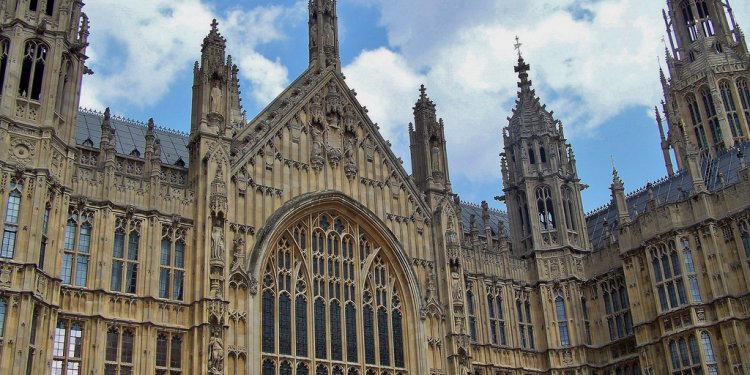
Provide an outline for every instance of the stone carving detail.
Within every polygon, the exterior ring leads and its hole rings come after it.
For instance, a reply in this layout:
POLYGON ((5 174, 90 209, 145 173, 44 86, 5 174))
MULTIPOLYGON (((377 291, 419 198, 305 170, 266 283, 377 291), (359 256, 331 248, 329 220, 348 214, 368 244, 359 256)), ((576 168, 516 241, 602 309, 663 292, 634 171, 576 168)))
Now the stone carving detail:
POLYGON ((224 357, 225 351, 224 346, 224 342, 222 338, 223 334, 223 328, 219 325, 212 325, 211 330, 211 335, 209 339, 208 350, 208 368, 209 374, 215 375, 224 374, 224 357))
POLYGON ((224 232, 222 227, 217 225, 212 228, 211 239, 211 260, 223 262, 225 254, 225 243, 224 232))

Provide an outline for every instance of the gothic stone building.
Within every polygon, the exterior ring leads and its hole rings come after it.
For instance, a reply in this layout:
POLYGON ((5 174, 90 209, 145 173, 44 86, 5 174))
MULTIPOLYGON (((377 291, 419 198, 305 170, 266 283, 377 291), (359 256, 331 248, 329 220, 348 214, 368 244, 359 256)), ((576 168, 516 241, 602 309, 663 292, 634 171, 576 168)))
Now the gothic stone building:
POLYGON ((335 0, 312 0, 309 5, 309 68, 250 122, 245 120, 239 98, 238 69, 225 54, 225 41, 214 22, 195 65, 190 135, 78 108, 90 25, 79 0, 1 0, 0 5, 0 209, 3 221, 0 255, 0 374, 295 374, 299 375, 548 374, 750 374, 750 194, 748 147, 750 55, 727 2, 716 0, 670 0, 665 15, 674 49, 668 55, 670 79, 662 78, 668 128, 662 142, 669 168, 673 151, 679 170, 670 169, 668 177, 628 195, 616 171, 613 175, 611 204, 585 216, 575 158, 562 126, 538 100, 528 76, 530 66, 519 56, 517 105, 503 133, 502 176, 507 213, 460 201, 452 192, 443 122, 423 87, 413 108, 415 122, 409 128, 413 171, 408 175, 341 75, 335 0))

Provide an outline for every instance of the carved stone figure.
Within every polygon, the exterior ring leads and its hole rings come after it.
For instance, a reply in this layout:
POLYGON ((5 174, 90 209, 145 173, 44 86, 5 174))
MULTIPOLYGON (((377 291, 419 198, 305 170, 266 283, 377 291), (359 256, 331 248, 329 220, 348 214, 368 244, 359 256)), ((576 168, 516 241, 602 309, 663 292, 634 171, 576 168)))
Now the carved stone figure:
POLYGON ((329 47, 333 47, 335 43, 335 37, 334 28, 332 24, 330 23, 326 23, 325 38, 325 46, 329 47))
POLYGON ((209 370, 213 374, 219 374, 223 373, 224 349, 223 342, 221 338, 216 335, 212 335, 209 341, 208 351, 209 359, 209 370))
POLYGON ((213 227, 211 237, 211 260, 224 260, 225 246, 223 228, 217 225, 213 227))
POLYGON ((222 104, 222 95, 221 90, 218 86, 218 84, 214 84, 211 89, 210 98, 210 112, 215 113, 220 113, 222 104))
POLYGON ((310 162, 314 169, 319 169, 322 167, 324 162, 323 155, 324 146, 323 133, 322 129, 318 126, 313 125, 311 128, 311 134, 312 142, 310 162))
POLYGON ((318 28, 316 24, 312 25, 310 33, 310 46, 312 47, 316 47, 317 45, 318 32, 318 28))

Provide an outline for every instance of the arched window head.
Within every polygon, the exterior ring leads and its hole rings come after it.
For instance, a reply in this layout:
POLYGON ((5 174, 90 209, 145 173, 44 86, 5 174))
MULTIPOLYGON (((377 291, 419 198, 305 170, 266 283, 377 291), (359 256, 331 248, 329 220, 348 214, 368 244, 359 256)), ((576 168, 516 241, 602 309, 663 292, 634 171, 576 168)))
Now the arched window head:
POLYGON ((4 94, 3 93, 3 89, 5 84, 5 78, 7 69, 8 59, 9 54, 10 40, 1 37, 0 42, 0 95, 4 94))
POLYGON ((683 23, 689 34, 690 40, 692 42, 696 41, 698 37, 697 29, 695 23, 695 16, 689 1, 685 0, 680 4, 681 15, 683 23))
MULTIPOLYGON (((315 359, 315 374, 344 375, 344 369, 335 365, 343 361, 373 367, 406 370, 404 329, 408 321, 397 269, 390 260, 390 250, 368 235, 368 230, 338 212, 329 211, 304 216, 279 232, 277 239, 273 241, 264 264, 261 288, 261 341, 264 361, 281 364, 279 368, 284 372, 283 362, 293 356, 298 363, 315 359)), ((302 371, 298 365, 297 374, 308 374, 307 366, 302 371)))
POLYGON ((0 249, 0 258, 8 258, 10 259, 14 257, 14 253, 19 224, 19 216, 21 212, 21 208, 23 185, 22 181, 12 180, 10 184, 10 192, 7 199, 2 241, 2 246, 0 249))
POLYGON ((33 100, 40 100, 45 69, 46 60, 48 51, 48 47, 42 42, 34 40, 30 40, 25 45, 23 61, 18 93, 22 97, 33 100))
POLYGON ((547 157, 546 152, 544 147, 540 147, 539 151, 540 157, 540 162, 543 164, 547 163, 547 157))
POLYGON ((529 148, 528 151, 529 161, 532 165, 536 164, 536 159, 535 152, 533 148, 529 148))
POLYGON ((536 196, 538 212, 538 215, 541 231, 551 231, 556 229, 556 220, 551 190, 549 186, 543 186, 536 189, 536 196))

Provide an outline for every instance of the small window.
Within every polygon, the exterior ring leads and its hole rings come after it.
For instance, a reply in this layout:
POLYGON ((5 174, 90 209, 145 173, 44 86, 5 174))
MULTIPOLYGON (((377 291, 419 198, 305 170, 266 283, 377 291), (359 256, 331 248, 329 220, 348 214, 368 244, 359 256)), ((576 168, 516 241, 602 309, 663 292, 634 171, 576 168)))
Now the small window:
POLYGON ((134 157, 138 157, 138 159, 141 155, 140 151, 136 148, 134 148, 130 153, 129 155, 134 157))
POLYGON ((0 258, 13 258, 17 236, 19 223, 19 217, 21 209, 21 205, 23 185, 20 182, 12 181, 10 185, 10 192, 8 196, 7 202, 2 241, 2 246, 0 249, 0 258))
POLYGON ((531 148, 530 147, 528 151, 530 164, 536 164, 536 159, 534 150, 531 148))
POLYGON ((540 155, 540 162, 544 164, 545 163, 547 163, 547 159, 545 149, 544 147, 540 147, 539 151, 540 155))

